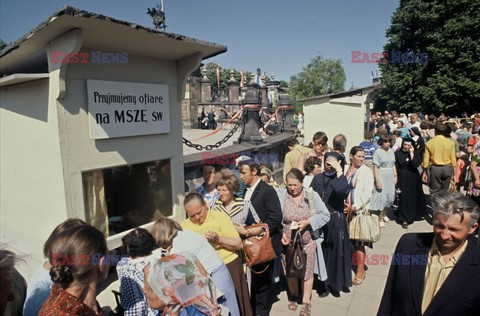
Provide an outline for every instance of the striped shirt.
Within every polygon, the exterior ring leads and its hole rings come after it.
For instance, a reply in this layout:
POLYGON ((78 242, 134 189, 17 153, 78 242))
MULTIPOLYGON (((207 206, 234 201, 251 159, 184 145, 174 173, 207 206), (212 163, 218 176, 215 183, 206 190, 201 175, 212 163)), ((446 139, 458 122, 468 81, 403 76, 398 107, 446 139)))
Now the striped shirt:
POLYGON ((216 204, 213 209, 215 211, 220 211, 224 213, 229 216, 234 224, 240 224, 244 225, 248 216, 249 211, 244 206, 244 200, 241 198, 237 197, 233 203, 233 207, 229 210, 223 205, 222 201, 218 200, 217 199, 216 204))

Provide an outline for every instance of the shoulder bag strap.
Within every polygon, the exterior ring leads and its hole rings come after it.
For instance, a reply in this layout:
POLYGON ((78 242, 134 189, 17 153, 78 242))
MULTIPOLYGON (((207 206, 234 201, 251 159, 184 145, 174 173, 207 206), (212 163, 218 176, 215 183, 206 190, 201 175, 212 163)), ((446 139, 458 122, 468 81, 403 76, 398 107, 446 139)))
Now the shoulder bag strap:
POLYGON ((261 223, 261 220, 258 215, 253 205, 250 200, 244 200, 244 207, 252 213, 252 217, 253 216, 256 223, 261 223))

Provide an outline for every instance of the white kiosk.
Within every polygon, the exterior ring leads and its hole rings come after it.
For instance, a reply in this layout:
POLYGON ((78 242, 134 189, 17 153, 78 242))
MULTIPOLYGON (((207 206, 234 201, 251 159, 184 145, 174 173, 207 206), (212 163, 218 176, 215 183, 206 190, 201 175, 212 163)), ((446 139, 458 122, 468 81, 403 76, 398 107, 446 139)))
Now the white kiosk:
POLYGON ((382 87, 381 83, 377 83, 370 86, 353 89, 348 91, 309 98, 302 100, 304 103, 304 134, 305 146, 311 141, 314 134, 319 131, 325 132, 328 136, 330 145, 335 135, 340 134, 344 134, 347 139, 347 157, 350 148, 362 142, 364 138, 364 132, 365 122, 368 122, 370 114, 370 107, 375 96, 381 91, 382 87))
POLYGON ((0 52, 0 242, 24 258, 26 265, 20 264, 19 270, 28 279, 34 267, 42 261, 43 244, 55 226, 71 216, 83 219, 105 232, 110 249, 121 245, 121 237, 132 227, 149 224, 161 214, 181 220, 186 216, 181 206, 184 190, 181 105, 186 81, 191 72, 198 68, 202 60, 226 52, 226 47, 171 33, 162 32, 127 22, 65 6, 28 34, 0 52))

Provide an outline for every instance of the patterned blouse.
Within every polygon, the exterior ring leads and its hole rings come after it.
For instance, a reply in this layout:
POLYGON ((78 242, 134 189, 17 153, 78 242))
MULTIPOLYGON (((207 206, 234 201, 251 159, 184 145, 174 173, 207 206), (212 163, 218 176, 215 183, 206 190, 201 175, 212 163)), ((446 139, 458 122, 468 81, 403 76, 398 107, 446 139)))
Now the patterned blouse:
POLYGON ((221 295, 217 290, 213 282, 200 262, 196 257, 189 253, 178 253, 169 255, 163 258, 150 262, 150 272, 147 280, 154 293, 166 304, 163 314, 164 316, 177 315, 184 309, 190 306, 199 311, 207 315, 223 315, 222 308, 217 302, 218 297, 221 295))
POLYGON ((124 316, 138 316, 143 315, 154 316, 158 316, 158 311, 149 308, 143 288, 144 286, 144 274, 143 269, 148 263, 151 257, 144 257, 135 259, 125 258, 118 263, 116 268, 120 284, 121 304, 124 310, 124 316))
POLYGON ((48 316, 52 315, 59 316, 104 316, 100 306, 97 301, 97 309, 101 312, 97 314, 94 310, 93 310, 82 302, 80 299, 60 288, 58 284, 53 284, 51 294, 37 315, 42 316, 48 316))
POLYGON ((203 198, 207 204, 207 205, 209 208, 213 208, 215 205, 216 201, 220 199, 218 192, 216 188, 213 192, 213 194, 211 194, 205 190, 205 186, 203 185, 206 183, 204 183, 196 189, 196 192, 200 194, 203 198))
POLYGON ((241 198, 236 198, 233 205, 231 209, 229 210, 223 205, 222 201, 218 200, 217 199, 216 204, 213 210, 216 211, 220 211, 224 213, 229 216, 234 224, 245 224, 246 221, 248 216, 249 210, 244 207, 244 200, 241 198))

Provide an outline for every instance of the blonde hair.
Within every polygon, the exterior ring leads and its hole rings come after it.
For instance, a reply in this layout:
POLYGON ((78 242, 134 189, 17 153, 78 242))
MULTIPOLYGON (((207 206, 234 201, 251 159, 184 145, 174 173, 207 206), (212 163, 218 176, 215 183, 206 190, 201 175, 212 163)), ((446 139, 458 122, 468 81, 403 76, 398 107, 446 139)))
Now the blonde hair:
POLYGON ((177 236, 178 232, 183 230, 179 223, 169 218, 165 217, 161 217, 153 224, 152 228, 151 233, 155 240, 158 246, 164 249, 166 249, 172 245, 173 239, 177 236))
POLYGON ((229 191, 233 194, 238 191, 240 186, 238 180, 231 170, 227 169, 222 169, 216 177, 215 182, 215 187, 222 186, 226 186, 229 191))

